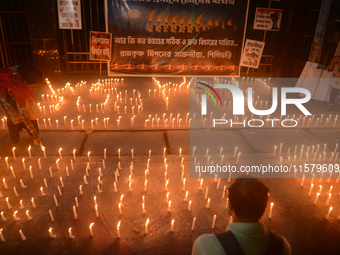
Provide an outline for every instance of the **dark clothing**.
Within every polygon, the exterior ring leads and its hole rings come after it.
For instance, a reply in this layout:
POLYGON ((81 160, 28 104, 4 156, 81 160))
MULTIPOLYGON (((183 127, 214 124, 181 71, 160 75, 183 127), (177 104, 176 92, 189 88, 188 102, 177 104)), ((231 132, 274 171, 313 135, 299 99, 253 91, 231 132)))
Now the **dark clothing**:
MULTIPOLYGON (((24 129, 26 129, 29 135, 32 136, 32 135, 24 123, 25 122, 21 122, 17 124, 15 124, 13 123, 10 118, 7 118, 7 124, 11 140, 12 143, 15 144, 19 143, 20 136, 19 132, 24 129)), ((32 123, 34 127, 38 133, 39 135, 39 130, 37 120, 31 120, 32 123)))

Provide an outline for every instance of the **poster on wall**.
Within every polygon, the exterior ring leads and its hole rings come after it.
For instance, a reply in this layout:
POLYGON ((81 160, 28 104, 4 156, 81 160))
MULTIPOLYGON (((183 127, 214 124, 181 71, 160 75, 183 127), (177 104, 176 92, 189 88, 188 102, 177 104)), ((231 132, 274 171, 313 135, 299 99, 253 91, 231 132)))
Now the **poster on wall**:
POLYGON ((108 73, 112 75, 136 75, 165 76, 169 75, 204 76, 210 75, 219 76, 239 76, 239 67, 244 37, 248 5, 248 1, 240 0, 201 0, 194 3, 186 1, 160 1, 156 0, 146 1, 118 0, 107 0, 107 22, 108 32, 112 32, 112 56, 108 73))
POLYGON ((261 59, 263 51, 265 44, 265 42, 256 41, 247 39, 245 45, 240 64, 242 66, 258 69, 261 59))
POLYGON ((81 14, 81 0, 59 0, 57 1, 58 5, 58 13, 59 25, 59 29, 82 29, 81 14))
POLYGON ((90 31, 90 60, 94 60, 107 61, 111 60, 111 38, 112 34, 110 33, 100 32, 90 31))
POLYGON ((277 9, 260 8, 256 8, 256 10, 254 22, 253 29, 262 30, 279 31, 281 23, 283 10, 277 9))

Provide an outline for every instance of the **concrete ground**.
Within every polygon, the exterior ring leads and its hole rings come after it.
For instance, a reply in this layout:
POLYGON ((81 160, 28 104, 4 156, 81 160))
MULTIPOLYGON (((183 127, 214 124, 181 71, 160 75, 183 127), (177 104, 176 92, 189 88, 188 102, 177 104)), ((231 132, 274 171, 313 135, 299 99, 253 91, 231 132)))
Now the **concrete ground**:
MULTIPOLYGON (((39 120, 40 128, 46 150, 46 159, 39 145, 35 147, 26 132, 21 132, 20 148, 16 148, 14 159, 9 136, 5 125, 0 127, 0 176, 3 181, 0 187, 0 211, 4 213, 0 223, 5 242, 0 242, 0 251, 11 254, 190 254, 193 242, 200 234, 224 232, 229 222, 229 218, 223 189, 229 187, 234 176, 224 175, 203 180, 202 191, 198 180, 189 169, 194 165, 193 148, 198 161, 206 160, 206 151, 213 162, 233 165, 288 164, 293 162, 297 165, 311 164, 339 166, 339 160, 336 156, 340 139, 340 126, 336 118, 340 111, 339 105, 332 113, 327 111, 325 102, 311 100, 306 107, 313 115, 306 119, 300 118, 296 128, 284 128, 280 126, 255 128, 238 126, 213 128, 208 116, 205 122, 200 116, 194 97, 189 95, 188 80, 159 78, 166 95, 162 98, 160 90, 151 78, 126 78, 103 86, 93 85, 98 79, 89 79, 86 84, 76 86, 78 81, 71 81, 72 89, 59 80, 51 83, 59 98, 59 108, 50 109, 58 103, 56 98, 46 97, 52 92, 45 88, 38 92, 38 100, 45 109, 45 114, 39 120), (207 209, 205 195, 207 188, 212 205, 207 209), (192 203, 191 211, 188 210, 188 201, 184 201, 186 190, 192 203), (121 195, 124 195, 121 216, 118 207, 121 195), (75 197, 78 201, 77 220, 74 215, 75 197), (99 212, 96 218, 94 196, 96 196, 99 212), (145 223, 149 217, 149 233, 145 234, 145 223), (56 238, 50 239, 48 231, 51 227, 56 238), (28 240, 22 241, 19 232, 20 228, 28 240), (197 218, 195 229, 191 230, 193 217, 197 218), (216 226, 212 229, 212 218, 216 215, 216 226), (27 209, 33 218, 28 222, 26 214, 27 209), (13 216, 16 210, 20 220, 16 221, 13 216), (119 239, 117 227, 119 220, 121 224, 119 239), (89 227, 93 223, 93 237, 91 237, 89 227), (168 110, 164 99, 167 95, 169 101, 168 110), (69 238, 69 227, 72 232, 75 238, 69 238), (142 211, 143 195, 146 212, 142 211), (174 231, 169 231, 174 218, 174 231), (54 194, 59 203, 57 208, 54 198, 54 194), (55 219, 51 222, 50 209, 55 219), (36 208, 30 201, 35 198, 36 208), (20 209, 20 199, 25 207, 20 209), (7 197, 12 208, 8 209, 7 197), (20 179, 27 187, 21 187, 20 179), (116 170, 121 174, 115 178, 116 170), (83 195, 79 193, 82 184, 83 195), (197 118, 193 122, 193 112, 197 118), (28 149, 31 143, 30 158, 28 149), (46 195, 42 196, 41 187, 46 195), (28 166, 32 166, 32 175, 28 166), (186 178, 185 187, 182 178, 186 178), (149 168, 149 175, 144 174, 149 168), (15 194, 14 187, 19 195, 15 194)), ((290 243, 294 254, 336 254, 340 249, 339 237, 340 231, 340 189, 338 172, 322 175, 316 171, 307 173, 304 179, 290 175, 280 179, 263 178, 270 190, 270 200, 274 205, 271 220, 268 207, 262 220, 270 230, 285 236, 290 243), (328 220, 325 219, 331 205, 332 209, 328 220)), ((225 106, 213 114, 218 117, 226 113, 228 119, 233 117, 228 105, 229 96, 224 94, 225 106)), ((270 95, 258 80, 256 93, 264 103, 270 95)), ((300 112, 290 107, 288 114, 298 120, 300 112)), ((251 119, 251 113, 247 112, 245 117, 251 119)), ((5 114, 0 112, 0 120, 5 114)))

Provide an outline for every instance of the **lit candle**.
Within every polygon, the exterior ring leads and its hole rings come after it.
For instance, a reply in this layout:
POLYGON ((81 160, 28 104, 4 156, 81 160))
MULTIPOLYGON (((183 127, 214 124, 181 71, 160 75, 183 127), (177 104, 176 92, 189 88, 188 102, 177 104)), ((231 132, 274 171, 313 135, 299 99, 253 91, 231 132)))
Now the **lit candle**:
POLYGON ((54 222, 54 218, 51 210, 49 210, 49 214, 52 222, 54 222))
POLYGON ((87 153, 88 161, 90 161, 90 155, 91 151, 90 151, 87 153))
POLYGON ((144 190, 146 193, 147 189, 147 180, 145 180, 144 185, 144 190))
POLYGON ((58 150, 59 154, 60 160, 62 160, 62 153, 61 155, 62 148, 61 148, 58 150))
POLYGON ((312 183, 309 191, 308 196, 312 196, 311 195, 313 188, 314 184, 312 183))
POLYGON ((59 185, 57 185, 57 189, 58 189, 59 196, 63 196, 62 195, 61 189, 59 185))
POLYGON ((5 189, 8 189, 8 186, 6 182, 5 178, 3 178, 3 184, 5 189))
POLYGON ((44 196, 47 194, 44 192, 43 187, 40 187, 41 195, 44 196))
POLYGON ((184 177, 183 181, 183 185, 182 189, 185 190, 186 177, 185 179, 184 177))
POLYGON ((202 190, 203 182, 203 178, 201 178, 200 183, 199 190, 202 190))
POLYGON ((96 203, 95 208, 95 214, 97 218, 99 217, 98 206, 96 203))
POLYGON ((29 211, 28 209, 26 212, 27 221, 28 220, 29 221, 33 219, 34 218, 30 216, 29 211))
POLYGON ((122 194, 120 198, 121 207, 122 205, 123 207, 123 203, 122 203, 124 195, 122 194))
POLYGON ((13 159, 15 160, 16 159, 15 150, 17 148, 13 147, 12 149, 13 159))
POLYGON ((169 192, 167 192, 166 197, 166 203, 170 202, 169 201, 169 192))
POLYGON ((188 192, 187 190, 185 196, 184 201, 188 201, 188 192))
POLYGON ((91 223, 89 227, 90 232, 90 236, 93 237, 94 236, 92 226, 93 228, 94 223, 91 223))
POLYGON ((145 204, 143 202, 142 205, 142 214, 145 214, 146 212, 145 208, 145 204))
POLYGON ((33 179, 33 175, 32 166, 29 166, 29 171, 31 179, 33 179))
POLYGON ((14 186, 13 190, 16 197, 20 196, 19 195, 18 192, 17 192, 15 187, 14 186))
POLYGON ((171 224, 171 230, 169 231, 174 232, 174 219, 172 219, 171 224))
POLYGON ((73 211, 74 219, 77 219, 77 215, 76 208, 77 207, 73 206, 73 211))
POLYGON ((145 225, 145 233, 148 234, 148 230, 149 218, 147 218, 145 225))
POLYGON ((64 187, 64 185, 62 177, 60 177, 60 181, 61 187, 64 187))
POLYGON ((1 215, 1 217, 3 221, 6 221, 7 220, 5 216, 4 217, 4 212, 2 210, 1 215))
POLYGON ((76 237, 72 234, 72 228, 69 228, 68 230, 69 238, 72 239, 76 237))
POLYGON ((208 195, 209 187, 206 188, 205 196, 205 200, 207 200, 208 195))
POLYGON ((9 169, 8 158, 7 156, 5 159, 7 169, 9 169))
POLYGON ((3 242, 5 242, 5 239, 2 232, 3 229, 0 229, 0 240, 3 242))
MULTIPOLYGON (((122 150, 118 149, 118 158, 121 159, 120 151, 122 150)), ((120 162, 119 161, 119 163, 120 163, 120 162)))
POLYGON ((316 205, 318 198, 320 195, 320 193, 317 193, 316 197, 314 201, 314 205, 316 205))
POLYGON ((23 242, 24 240, 25 242, 26 238, 21 229, 20 228, 19 233, 23 242))
POLYGON ((191 207, 192 201, 190 200, 188 204, 188 211, 191 211, 191 207))
POLYGON ((7 196, 6 201, 6 202, 8 209, 11 209, 12 207, 9 202, 9 198, 7 196))
POLYGON ((75 152, 76 154, 76 149, 74 149, 73 152, 73 156, 74 160, 76 160, 76 156, 75 152))
POLYGON ((29 145, 28 150, 29 158, 31 158, 31 145, 29 145))
POLYGON ((210 208, 210 198, 208 198, 206 206, 206 208, 210 208))
POLYGON ((58 206, 58 202, 56 196, 54 194, 53 198, 54 196, 54 201, 57 208, 58 206))
POLYGON ((331 198, 331 193, 329 193, 329 195, 326 201, 325 205, 327 205, 328 206, 330 202, 331 198))
POLYGON ((301 181, 301 187, 303 187, 305 178, 305 175, 303 175, 303 177, 301 181))
POLYGON ((328 221, 330 216, 332 209, 333 211, 333 207, 331 206, 328 211, 327 216, 326 214, 326 218, 328 221))
POLYGON ((59 171, 60 169, 59 163, 60 159, 57 159, 56 162, 56 167, 59 171))
POLYGON ((53 234, 52 228, 51 228, 48 230, 50 238, 56 238, 56 236, 57 235, 53 234))
POLYGON ((81 196, 83 193, 82 189, 82 185, 79 186, 79 192, 81 196))
POLYGON ((18 211, 15 211, 13 215, 13 219, 16 221, 19 221, 20 219, 20 218, 16 216, 18 215, 16 215, 18 211))
POLYGON ((212 229, 214 229, 216 220, 216 215, 214 215, 212 225, 212 229))
POLYGON ((272 212, 274 204, 272 201, 270 208, 269 218, 271 219, 272 217, 272 212))
POLYGON ((120 220, 117 225, 117 237, 120 238, 121 237, 120 232, 120 226, 121 220, 120 220))
POLYGON ((26 207, 23 205, 23 201, 21 199, 19 202, 20 206, 20 209, 22 209, 26 207))

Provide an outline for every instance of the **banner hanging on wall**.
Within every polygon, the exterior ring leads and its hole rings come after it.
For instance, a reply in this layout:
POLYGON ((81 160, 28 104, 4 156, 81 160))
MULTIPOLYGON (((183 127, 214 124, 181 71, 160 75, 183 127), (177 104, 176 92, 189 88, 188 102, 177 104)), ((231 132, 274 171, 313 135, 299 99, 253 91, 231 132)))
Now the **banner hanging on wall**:
POLYGON ((110 75, 155 75, 164 76, 168 75, 203 76, 211 75, 218 76, 238 76, 247 14, 248 1, 240 0, 197 0, 193 1, 183 0, 164 1, 154 0, 149 1, 107 0, 107 22, 108 32, 112 33, 112 58, 108 66, 110 75))

